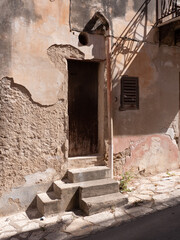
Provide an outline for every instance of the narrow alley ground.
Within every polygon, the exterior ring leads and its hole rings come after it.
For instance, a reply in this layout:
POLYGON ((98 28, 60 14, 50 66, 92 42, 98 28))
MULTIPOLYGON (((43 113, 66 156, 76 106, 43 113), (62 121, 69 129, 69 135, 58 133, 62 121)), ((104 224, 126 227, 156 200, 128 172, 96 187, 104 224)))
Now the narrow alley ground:
POLYGON ((156 212, 152 214, 144 216, 140 218, 135 219, 120 226, 113 227, 97 233, 80 239, 83 240, 101 240, 99 239, 108 240, 145 240, 176 240, 180 239, 180 205, 174 207, 165 209, 161 211, 156 212))

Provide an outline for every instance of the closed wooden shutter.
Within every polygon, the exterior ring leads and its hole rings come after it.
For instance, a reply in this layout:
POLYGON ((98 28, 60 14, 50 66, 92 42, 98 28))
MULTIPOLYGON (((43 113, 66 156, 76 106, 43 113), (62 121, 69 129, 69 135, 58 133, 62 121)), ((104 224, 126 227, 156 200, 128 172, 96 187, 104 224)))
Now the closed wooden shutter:
POLYGON ((121 105, 120 110, 133 109, 139 109, 139 81, 137 77, 135 77, 123 76, 121 80, 121 105))

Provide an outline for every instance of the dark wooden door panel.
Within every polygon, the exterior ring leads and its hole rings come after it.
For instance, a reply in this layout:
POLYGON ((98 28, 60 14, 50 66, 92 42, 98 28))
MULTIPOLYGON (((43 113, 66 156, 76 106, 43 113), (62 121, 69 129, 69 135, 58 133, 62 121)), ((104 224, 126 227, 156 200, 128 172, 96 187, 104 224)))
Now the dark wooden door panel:
POLYGON ((98 149, 97 145, 98 141, 98 63, 92 62, 85 62, 81 61, 69 60, 68 63, 69 78, 68 85, 68 102, 69 124, 69 157, 78 156, 82 156, 91 155, 97 153, 98 149))

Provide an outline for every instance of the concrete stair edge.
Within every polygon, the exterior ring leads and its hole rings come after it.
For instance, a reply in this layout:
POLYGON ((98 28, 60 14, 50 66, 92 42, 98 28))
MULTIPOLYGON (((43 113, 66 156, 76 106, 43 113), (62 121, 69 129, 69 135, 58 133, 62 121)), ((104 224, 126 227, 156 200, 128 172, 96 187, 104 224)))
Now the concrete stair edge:
POLYGON ((41 193, 37 194, 37 208, 40 213, 45 216, 57 213, 61 212, 60 211, 60 201, 54 192, 49 192, 51 193, 41 193))
POLYGON ((84 198, 80 200, 80 208, 88 215, 90 215, 98 213, 109 209, 113 207, 119 207, 123 205, 127 204, 128 200, 126 196, 125 196, 119 192, 117 193, 109 194, 101 196, 92 197, 88 198, 84 198))
POLYGON ((108 167, 104 166, 96 166, 98 167, 81 168, 68 170, 68 178, 72 183, 81 182, 89 181, 94 180, 110 178, 110 169, 108 167))
POLYGON ((84 168, 88 167, 99 166, 105 166, 104 158, 102 156, 97 155, 95 156, 76 157, 69 157, 68 160, 68 169, 84 168))
POLYGON ((113 193, 119 192, 119 187, 118 182, 112 179, 99 179, 101 180, 96 180, 92 181, 82 182, 84 183, 80 185, 79 190, 79 197, 80 199, 85 198, 93 197, 98 196, 105 195, 113 193))

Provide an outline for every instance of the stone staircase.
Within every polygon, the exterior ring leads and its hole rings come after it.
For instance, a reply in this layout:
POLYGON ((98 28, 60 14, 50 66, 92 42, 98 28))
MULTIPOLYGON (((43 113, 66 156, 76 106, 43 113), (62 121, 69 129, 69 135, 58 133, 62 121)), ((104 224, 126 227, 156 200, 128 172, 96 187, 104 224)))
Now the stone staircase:
POLYGON ((127 203, 127 198, 119 192, 119 188, 118 183, 114 180, 110 178, 110 169, 105 166, 95 166, 97 167, 92 167, 76 169, 69 170, 67 174, 68 178, 68 182, 66 183, 60 180, 53 182, 53 192, 41 193, 37 195, 37 207, 40 213, 45 216, 59 213, 77 208, 81 209, 85 214, 90 215, 106 210, 112 207, 118 207, 123 205, 127 203))

